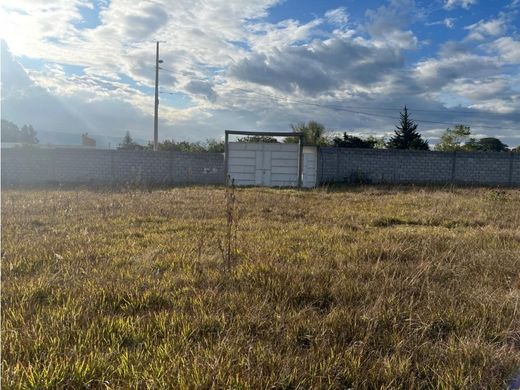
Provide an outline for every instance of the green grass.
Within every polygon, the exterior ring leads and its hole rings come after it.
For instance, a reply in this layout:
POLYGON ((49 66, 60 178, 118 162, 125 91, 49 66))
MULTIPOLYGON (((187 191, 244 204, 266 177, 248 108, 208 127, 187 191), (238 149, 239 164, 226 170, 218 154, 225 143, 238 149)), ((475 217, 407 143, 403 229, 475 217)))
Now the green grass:
POLYGON ((511 190, 393 187, 364 187, 306 190, 237 189, 237 240, 231 271, 226 266, 222 250, 226 227, 224 188, 190 187, 167 190, 110 192, 85 190, 5 190, 2 195, 2 388, 273 388, 280 389, 333 388, 378 389, 409 388, 456 389, 504 388, 520 366, 520 191, 511 190))

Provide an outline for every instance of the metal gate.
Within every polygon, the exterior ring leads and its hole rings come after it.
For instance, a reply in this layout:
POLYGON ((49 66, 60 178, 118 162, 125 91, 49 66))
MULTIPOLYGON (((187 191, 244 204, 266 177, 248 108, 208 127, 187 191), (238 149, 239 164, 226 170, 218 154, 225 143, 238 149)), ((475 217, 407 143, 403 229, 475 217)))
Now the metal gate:
POLYGON ((316 147, 303 147, 302 142, 303 134, 297 133, 237 132, 227 130, 226 135, 226 146, 225 161, 226 177, 239 186, 245 186, 249 185, 279 187, 314 187, 316 183, 317 161, 317 152, 316 147), (300 138, 300 143, 268 143, 228 142, 228 134, 266 135, 283 136, 296 136, 300 138))
POLYGON ((303 187, 310 188, 314 188, 317 184, 317 168, 318 154, 318 150, 316 146, 303 146, 303 162, 302 183, 303 187))
POLYGON ((299 155, 300 153, 298 144, 259 143, 250 143, 230 142, 228 145, 228 175, 238 185, 277 186, 282 187, 298 186, 299 162, 299 155))

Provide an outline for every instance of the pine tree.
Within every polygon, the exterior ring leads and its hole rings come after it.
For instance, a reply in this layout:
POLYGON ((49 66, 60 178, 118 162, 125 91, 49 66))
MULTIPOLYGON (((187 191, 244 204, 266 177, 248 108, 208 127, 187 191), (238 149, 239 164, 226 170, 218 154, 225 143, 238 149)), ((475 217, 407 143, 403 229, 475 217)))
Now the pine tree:
POLYGON ((137 144, 133 139, 129 131, 127 131, 121 143, 119 144, 118 149, 131 150, 141 150, 145 148, 141 145, 137 144))
POLYGON ((417 130, 418 125, 410 118, 406 105, 404 111, 400 113, 400 123, 396 127, 394 136, 390 138, 387 147, 390 149, 406 149, 429 150, 429 146, 427 141, 422 139, 421 135, 417 130))

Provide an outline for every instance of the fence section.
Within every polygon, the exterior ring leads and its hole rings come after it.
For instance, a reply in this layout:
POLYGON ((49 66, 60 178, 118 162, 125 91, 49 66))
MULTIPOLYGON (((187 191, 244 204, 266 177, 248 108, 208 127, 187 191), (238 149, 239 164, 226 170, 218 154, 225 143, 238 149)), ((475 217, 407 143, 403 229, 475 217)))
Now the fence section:
MULTIPOLYGON (((14 148, 1 150, 2 184, 74 183, 121 183, 178 184, 185 183, 208 184, 224 184, 224 155, 217 153, 195 153, 81 149, 69 148, 46 149, 30 148, 14 148)), ((520 186, 520 153, 466 152, 449 153, 445 152, 399 150, 379 150, 324 147, 319 149, 317 167, 318 183, 340 182, 363 183, 447 183, 481 185, 520 186)))
POLYGON ((320 156, 318 166, 319 179, 320 183, 337 182, 394 183, 435 183, 444 184, 448 183, 482 185, 520 186, 520 153, 472 152, 445 152, 398 150, 359 149, 324 147, 320 149, 320 156))
POLYGON ((2 184, 75 183, 123 183, 176 184, 187 183, 210 184, 222 184, 224 180, 224 159, 221 153, 153 152, 149 151, 95 150, 67 148, 46 149, 28 148, 15 148, 11 149, 2 149, 2 184))

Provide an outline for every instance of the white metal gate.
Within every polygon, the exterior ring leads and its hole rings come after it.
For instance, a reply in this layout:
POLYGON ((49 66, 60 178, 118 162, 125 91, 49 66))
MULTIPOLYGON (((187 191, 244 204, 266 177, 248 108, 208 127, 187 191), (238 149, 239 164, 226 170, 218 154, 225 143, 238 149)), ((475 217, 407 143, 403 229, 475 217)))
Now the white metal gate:
MULTIPOLYGON (((288 143, 252 143, 228 142, 228 174, 235 184, 240 186, 249 185, 280 187, 287 187, 298 186, 299 158, 300 148, 298 144, 288 143)), ((314 187, 316 183, 316 147, 303 147, 302 185, 306 187, 314 187)))
POLYGON ((317 146, 303 146, 303 158, 302 183, 303 187, 312 188, 317 185, 317 146))
POLYGON ((295 144, 253 143, 248 143, 230 142, 228 145, 228 173, 231 179, 233 179, 236 185, 280 186, 297 186, 298 182, 298 172, 299 146, 295 144))

